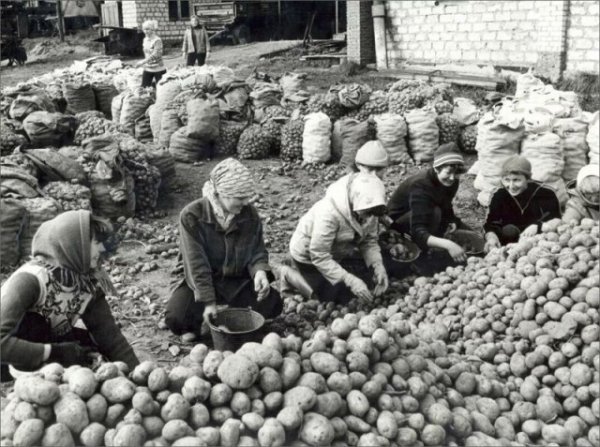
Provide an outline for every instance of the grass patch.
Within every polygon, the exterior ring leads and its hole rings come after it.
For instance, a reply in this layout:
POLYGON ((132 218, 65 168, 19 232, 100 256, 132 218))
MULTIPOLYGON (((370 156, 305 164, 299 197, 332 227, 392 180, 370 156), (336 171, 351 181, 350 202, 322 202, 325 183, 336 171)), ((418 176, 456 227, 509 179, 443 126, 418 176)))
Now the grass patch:
POLYGON ((581 108, 585 111, 594 112, 600 109, 600 76, 596 74, 577 72, 564 78, 553 86, 557 89, 564 91, 573 91, 578 94, 581 108))

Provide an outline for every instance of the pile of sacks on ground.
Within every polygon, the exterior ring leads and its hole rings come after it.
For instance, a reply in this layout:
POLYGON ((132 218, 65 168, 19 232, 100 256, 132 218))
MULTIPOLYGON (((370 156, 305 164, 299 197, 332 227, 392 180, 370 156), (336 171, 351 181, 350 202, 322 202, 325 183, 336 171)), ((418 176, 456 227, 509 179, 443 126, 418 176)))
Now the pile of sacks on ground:
POLYGON ((566 185, 575 180, 580 168, 588 164, 598 164, 599 140, 599 112, 592 114, 581 110, 576 92, 557 91, 550 85, 546 85, 529 72, 518 77, 516 95, 512 98, 505 98, 481 118, 478 125, 477 143, 478 161, 470 172, 477 175, 474 186, 481 191, 477 198, 483 206, 488 206, 493 191, 500 185, 501 168, 505 160, 516 154, 521 154, 531 162, 533 167, 532 178, 554 188, 562 205, 567 201, 566 185))
POLYGON ((0 236, 3 250, 2 265, 12 265, 29 255, 33 235, 40 225, 63 211, 75 209, 92 209, 96 214, 113 219, 148 213, 156 208, 160 187, 168 184, 175 172, 174 160, 170 153, 157 145, 143 143, 123 131, 122 127, 109 120, 112 98, 119 93, 113 86, 114 73, 119 71, 120 64, 113 65, 102 59, 83 65, 77 63, 70 67, 2 91, 2 144, 0 193, 2 210, 0 236), (3 131, 9 127, 9 134, 3 131))

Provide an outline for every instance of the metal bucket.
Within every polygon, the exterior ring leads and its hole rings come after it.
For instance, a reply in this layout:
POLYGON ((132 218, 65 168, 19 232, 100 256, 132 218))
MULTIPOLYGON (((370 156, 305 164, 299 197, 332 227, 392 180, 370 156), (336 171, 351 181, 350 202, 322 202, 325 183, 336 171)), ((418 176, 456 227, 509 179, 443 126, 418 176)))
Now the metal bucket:
POLYGON ((213 341, 214 348, 221 351, 235 351, 245 343, 252 341, 260 341, 261 331, 265 323, 264 317, 260 314, 250 309, 242 308, 227 308, 217 312, 214 318, 208 323, 213 341))

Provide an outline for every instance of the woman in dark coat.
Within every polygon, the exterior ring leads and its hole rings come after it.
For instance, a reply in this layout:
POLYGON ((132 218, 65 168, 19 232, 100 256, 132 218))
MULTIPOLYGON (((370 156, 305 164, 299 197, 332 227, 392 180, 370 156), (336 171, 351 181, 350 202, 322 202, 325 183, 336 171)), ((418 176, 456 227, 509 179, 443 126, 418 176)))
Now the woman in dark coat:
POLYGON ((229 158, 216 165, 203 189, 203 197, 187 205, 180 214, 180 253, 177 272, 184 274, 176 282, 176 287, 167 305, 165 323, 176 334, 192 333, 198 336, 203 322, 216 313, 217 305, 225 304, 234 307, 250 307, 267 318, 271 318, 281 313, 282 305, 279 293, 269 286, 273 278, 268 261, 268 253, 264 245, 261 221, 255 208, 248 203, 256 188, 248 169, 235 159, 229 158))
POLYGON ((486 250, 518 241, 520 236, 534 236, 541 227, 542 223, 561 216, 560 204, 554 191, 540 183, 531 180, 532 167, 529 161, 521 156, 513 156, 504 163, 502 175, 502 187, 497 190, 492 197, 484 229, 486 233, 486 250))
POLYGON ((103 242, 109 237, 112 230, 110 223, 92 216, 89 211, 79 210, 66 212, 42 224, 34 236, 32 247, 32 259, 14 272, 2 287, 1 294, 0 332, 3 367, 10 365, 19 370, 35 370, 47 362, 58 362, 64 366, 85 365, 91 362, 90 353, 96 351, 107 357, 110 361, 123 361, 132 369, 139 363, 136 355, 116 324, 104 294, 115 294, 114 287, 98 261, 105 250, 103 242), (84 321, 87 331, 73 326, 80 319, 84 321))

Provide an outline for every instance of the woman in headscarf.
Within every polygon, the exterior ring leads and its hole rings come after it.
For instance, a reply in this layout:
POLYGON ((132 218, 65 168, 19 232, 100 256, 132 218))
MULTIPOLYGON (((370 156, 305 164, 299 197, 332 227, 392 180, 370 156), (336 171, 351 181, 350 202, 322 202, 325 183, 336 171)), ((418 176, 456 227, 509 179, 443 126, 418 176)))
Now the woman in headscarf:
POLYGON ((143 50, 145 59, 138 63, 137 66, 145 68, 142 75, 142 87, 151 87, 153 84, 153 79, 157 84, 166 72, 166 68, 163 61, 163 44, 161 38, 157 35, 158 27, 158 22, 155 20, 148 20, 143 23, 142 28, 145 35, 143 42, 143 50))
POLYGON ((200 66, 204 65, 210 56, 210 43, 208 34, 206 29, 201 22, 198 16, 193 15, 190 20, 190 27, 187 28, 184 34, 182 50, 184 62, 187 66, 194 66, 196 62, 200 66))
POLYGON ((90 364, 90 353, 96 351, 113 361, 123 361, 132 369, 139 363, 134 352, 117 325, 105 298, 105 294, 116 294, 107 274, 100 265, 100 258, 105 250, 104 243, 112 234, 112 227, 109 221, 95 217, 88 211, 78 210, 65 212, 41 225, 34 236, 32 246, 32 259, 14 272, 2 287, 0 299, 1 304, 0 325, 2 366, 11 365, 20 370, 35 370, 47 362, 57 362, 65 366, 90 364), (79 318, 85 324, 87 331, 74 327, 79 318))
POLYGON ((305 298, 315 297, 322 301, 345 303, 354 295, 364 302, 369 302, 374 297, 382 294, 388 289, 388 277, 384 266, 378 239, 378 217, 384 215, 386 211, 385 185, 377 176, 370 173, 359 172, 346 175, 331 185, 328 189, 324 198, 317 202, 300 220, 290 242, 290 251, 293 267, 283 267, 281 274, 281 290, 297 289, 305 298), (357 250, 367 267, 372 270, 374 290, 370 290, 365 281, 343 267, 344 260, 354 258, 357 250))
POLYGON ((573 221, 580 223, 583 218, 590 218, 596 221, 600 220, 600 179, 599 166, 596 164, 590 164, 581 168, 578 174, 574 188, 568 190, 570 197, 566 204, 563 220, 567 222, 573 221))
POLYGON ((269 286, 273 278, 268 261, 268 253, 264 244, 262 226, 258 213, 248 200, 255 194, 255 185, 248 169, 236 159, 228 158, 215 166, 203 188, 203 197, 187 205, 180 214, 180 252, 176 273, 183 273, 184 278, 176 280, 176 287, 166 307, 165 323, 176 334, 189 334, 190 339, 201 334, 201 324, 215 314, 217 305, 224 304, 234 307, 251 307, 268 319, 281 314, 282 304, 278 292, 269 286))

